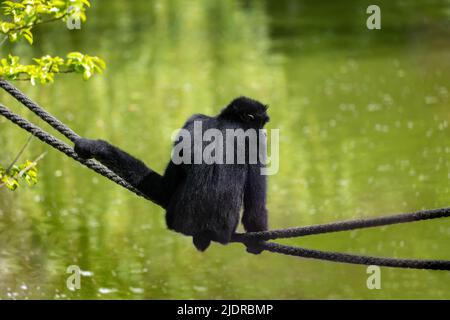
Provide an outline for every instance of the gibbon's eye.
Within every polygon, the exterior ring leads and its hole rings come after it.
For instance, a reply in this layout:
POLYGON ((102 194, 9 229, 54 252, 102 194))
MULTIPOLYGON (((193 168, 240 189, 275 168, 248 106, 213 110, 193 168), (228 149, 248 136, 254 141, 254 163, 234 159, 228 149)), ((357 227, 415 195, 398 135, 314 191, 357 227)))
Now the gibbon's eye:
POLYGON ((254 116, 251 114, 241 114, 240 117, 242 121, 246 122, 250 122, 254 120, 254 116))

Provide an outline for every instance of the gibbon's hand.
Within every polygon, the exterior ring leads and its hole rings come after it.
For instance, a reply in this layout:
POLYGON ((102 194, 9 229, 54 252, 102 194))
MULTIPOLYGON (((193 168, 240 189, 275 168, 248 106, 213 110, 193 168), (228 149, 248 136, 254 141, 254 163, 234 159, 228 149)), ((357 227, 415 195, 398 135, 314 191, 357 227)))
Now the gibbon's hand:
POLYGON ((97 141, 89 139, 83 138, 79 139, 75 141, 74 149, 77 154, 82 158, 86 159, 93 158, 93 147, 96 142, 97 141))

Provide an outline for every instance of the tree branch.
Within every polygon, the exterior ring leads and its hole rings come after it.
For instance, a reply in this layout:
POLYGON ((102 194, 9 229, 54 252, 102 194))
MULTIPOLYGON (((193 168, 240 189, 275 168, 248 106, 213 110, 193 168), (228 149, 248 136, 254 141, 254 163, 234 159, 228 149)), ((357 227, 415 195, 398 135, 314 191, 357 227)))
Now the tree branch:
POLYGON ((32 168, 36 166, 39 161, 44 158, 47 153, 48 152, 45 152, 40 155, 29 165, 19 172, 17 176, 20 178, 28 171, 32 168))
POLYGON ((30 135, 29 137, 18 153, 14 159, 6 169, 6 173, 10 173, 9 172, 13 165, 17 162, 19 158, 22 154, 32 139, 33 137, 33 135, 30 135))
POLYGON ((40 25, 53 22, 60 20, 61 20, 67 16, 69 14, 67 13, 66 13, 62 15, 62 16, 46 20, 42 21, 19 27, 18 27, 8 30, 7 34, 11 32, 18 31, 27 28, 33 28, 40 25))
MULTIPOLYGON (((19 178, 20 178, 28 171, 37 165, 37 163, 48 153, 46 152, 45 152, 40 155, 29 165, 23 169, 17 174, 15 176, 16 176, 19 178)), ((0 188, 1 188, 6 184, 2 182, 1 184, 0 182, 0 188)), ((13 179, 14 177, 14 176, 12 177, 13 179)))
MULTIPOLYGON (((64 74, 75 73, 75 70, 73 69, 66 69, 68 70, 63 70, 56 72, 54 72, 55 75, 60 74, 64 74)), ((12 79, 14 78, 9 78, 9 80, 14 81, 29 81, 32 79, 28 77, 26 78, 18 78, 12 79)), ((16 75, 24 74, 28 74, 25 72, 20 72, 22 73, 17 73, 16 75)))

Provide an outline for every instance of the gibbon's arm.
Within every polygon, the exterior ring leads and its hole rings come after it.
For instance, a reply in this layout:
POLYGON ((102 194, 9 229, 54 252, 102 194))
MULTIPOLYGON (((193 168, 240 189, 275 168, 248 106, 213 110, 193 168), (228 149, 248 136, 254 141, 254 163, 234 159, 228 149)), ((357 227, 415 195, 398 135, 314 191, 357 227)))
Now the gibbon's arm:
POLYGON ((245 229, 248 232, 264 231, 268 229, 268 219, 266 205, 266 195, 267 183, 265 175, 261 175, 260 170, 261 166, 256 164, 248 165, 248 169, 243 201, 244 207, 242 222, 245 229))
MULTIPOLYGON (((148 167, 141 161, 120 149, 103 140, 94 140, 81 138, 75 142, 75 150, 79 156, 87 159, 94 158, 106 166, 129 183, 151 199, 151 200, 165 209, 168 205, 171 197, 179 184, 185 177, 183 165, 177 165, 170 160, 163 175, 162 176, 148 167)), ((206 115, 195 114, 187 120, 182 129, 193 130, 192 126, 194 121, 208 119, 206 115)))
MULTIPOLYGON (((261 165, 251 164, 248 169, 243 201, 244 205, 242 220, 244 228, 247 232, 251 232, 264 231, 268 229, 268 215, 266 207, 266 195, 267 183, 265 175, 261 175, 260 171, 261 165)), ((247 252, 255 254, 259 254, 263 251, 258 244, 265 241, 256 240, 245 243, 247 247, 247 252)))
POLYGON ((74 148, 78 155, 84 158, 94 158, 106 166, 144 194, 157 204, 165 208, 177 184, 179 170, 178 166, 174 165, 171 160, 166 170, 164 176, 162 176, 145 165, 144 163, 118 148, 103 140, 94 140, 82 138, 75 142, 74 148))

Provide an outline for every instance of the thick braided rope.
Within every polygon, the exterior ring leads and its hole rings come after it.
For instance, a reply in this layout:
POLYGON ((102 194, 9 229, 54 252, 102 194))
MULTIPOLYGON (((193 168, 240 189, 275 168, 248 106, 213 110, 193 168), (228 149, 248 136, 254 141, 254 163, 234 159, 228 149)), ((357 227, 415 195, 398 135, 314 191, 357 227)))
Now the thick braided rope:
POLYGON ((71 158, 79 162, 103 176, 142 197, 146 198, 146 196, 141 193, 127 182, 103 165, 96 161, 91 159, 87 160, 79 157, 72 147, 60 140, 45 132, 38 127, 14 113, 4 106, 0 104, 0 114, 27 131, 31 133, 42 141, 62 152, 71 158))
POLYGON ((373 265, 400 268, 422 269, 441 270, 450 270, 450 261, 446 260, 437 260, 407 259, 389 258, 368 256, 342 253, 331 252, 294 247, 270 242, 266 242, 261 244, 260 245, 261 249, 275 253, 300 257, 317 259, 345 263, 368 265, 373 265))
POLYGON ((17 100, 24 105, 34 113, 49 124, 55 129, 65 136, 73 142, 74 142, 81 137, 59 120, 57 119, 29 98, 17 88, 4 79, 0 79, 0 87, 6 91, 17 100))
POLYGON ((240 242, 252 240, 272 240, 282 238, 288 238, 327 233, 374 227, 402 223, 447 217, 450 217, 450 207, 445 208, 433 209, 412 212, 380 217, 342 221, 324 224, 275 230, 271 230, 258 232, 240 233, 233 235, 233 240, 240 242))

